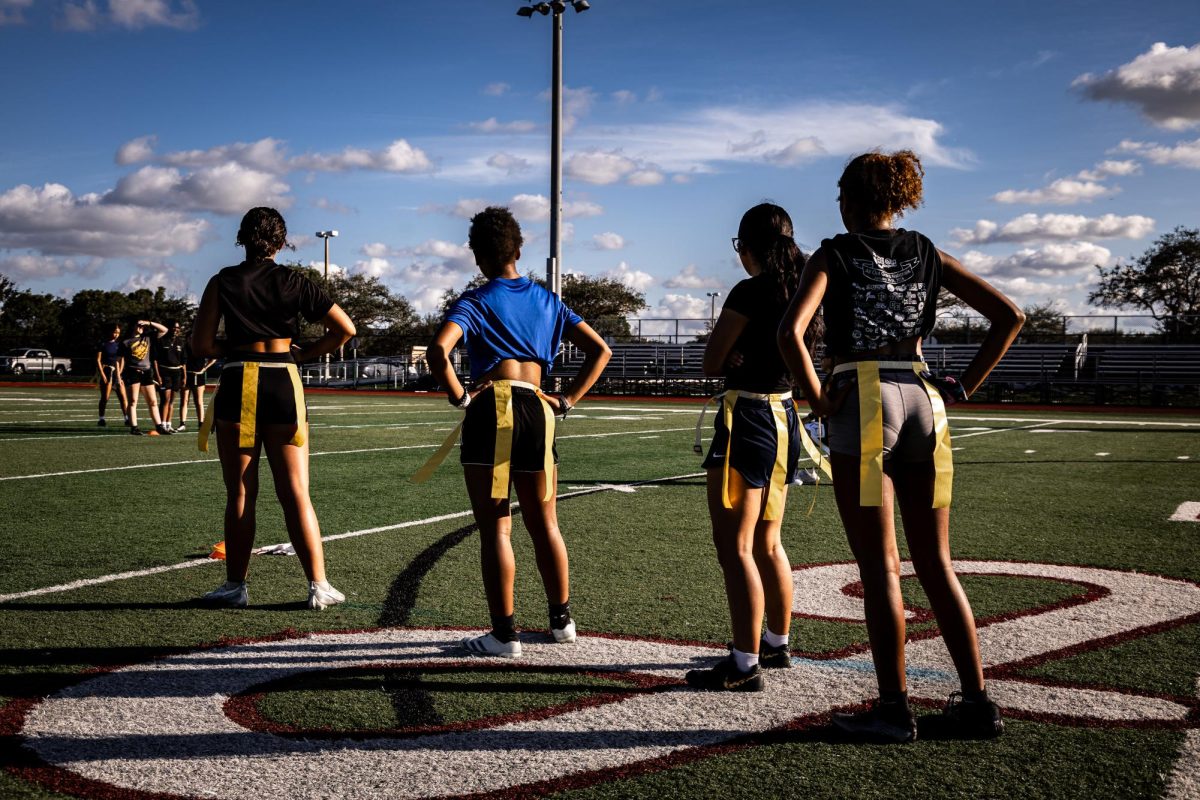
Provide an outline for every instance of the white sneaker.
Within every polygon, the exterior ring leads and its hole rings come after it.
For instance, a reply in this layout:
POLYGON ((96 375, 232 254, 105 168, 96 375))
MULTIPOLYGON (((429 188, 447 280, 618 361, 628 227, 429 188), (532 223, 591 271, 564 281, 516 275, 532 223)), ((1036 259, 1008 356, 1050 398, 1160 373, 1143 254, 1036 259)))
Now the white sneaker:
POLYGON ((173 429, 177 432, 182 432, 186 430, 187 426, 186 422, 181 422, 178 428, 173 429))
POLYGON ((218 588, 207 593, 202 598, 202 602, 214 605, 237 608, 246 607, 248 602, 248 590, 246 582, 235 582, 227 581, 218 588))
POLYGON ((522 652, 521 644, 518 639, 510 642, 500 642, 490 633, 478 636, 465 638, 461 641, 462 646, 469 652, 476 655, 495 656, 505 658, 515 658, 520 656, 522 652))
POLYGON ((574 620, 570 620, 564 628, 558 629, 552 628, 551 633, 556 643, 574 643, 576 640, 576 625, 574 620))
POLYGON ((792 482, 797 485, 813 485, 818 483, 819 477, 816 469, 798 469, 792 482))
POLYGON ((345 596, 327 581, 319 582, 314 581, 309 584, 308 608, 314 610, 322 610, 327 607, 339 604, 345 601, 345 596))

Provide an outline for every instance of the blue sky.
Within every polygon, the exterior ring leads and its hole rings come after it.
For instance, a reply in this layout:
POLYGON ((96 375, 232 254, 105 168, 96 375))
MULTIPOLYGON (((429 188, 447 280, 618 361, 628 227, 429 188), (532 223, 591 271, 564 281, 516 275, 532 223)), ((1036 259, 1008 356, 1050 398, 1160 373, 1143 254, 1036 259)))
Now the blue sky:
MULTIPOLYGON (((565 16, 568 129, 565 144, 566 270, 620 278, 648 294, 648 316, 707 317, 710 291, 726 292, 742 276, 729 243, 743 210, 766 198, 787 207, 806 249, 840 231, 835 182, 848 157, 873 148, 913 147, 926 163, 926 204, 900 223, 921 230, 1024 305, 1053 301, 1070 313, 1087 312, 1086 294, 1097 265, 1131 258, 1176 225, 1200 225, 1200 17, 1194 2, 827 3, 654 0, 592 0, 592 10, 565 16)), ((515 16, 518 0, 323 3, 160 0, 0 0, 5 122, 0 128, 0 272, 38 292, 157 286, 195 295, 216 269, 241 260, 233 242, 241 212, 257 204, 283 209, 302 262, 322 261, 317 229, 338 228, 331 259, 337 268, 375 274, 427 312, 446 288, 463 286, 475 269, 465 244, 468 217, 485 204, 510 204, 526 230, 523 270, 543 272, 548 247, 550 20, 515 16)))

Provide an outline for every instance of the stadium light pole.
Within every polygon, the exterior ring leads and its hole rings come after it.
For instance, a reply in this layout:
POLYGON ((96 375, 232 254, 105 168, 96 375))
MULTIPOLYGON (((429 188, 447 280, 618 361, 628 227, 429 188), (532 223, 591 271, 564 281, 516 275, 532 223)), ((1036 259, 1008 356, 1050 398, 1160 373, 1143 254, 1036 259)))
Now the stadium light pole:
POLYGON ((578 14, 590 8, 589 0, 551 0, 551 2, 539 2, 517 8, 518 17, 532 18, 535 13, 552 16, 552 102, 551 125, 551 191, 550 254, 547 260, 547 287, 556 294, 561 293, 561 241, 562 205, 562 99, 563 91, 562 68, 562 44, 563 16, 569 4, 578 14))
MULTIPOLYGON (((315 235, 324 240, 324 289, 328 291, 329 250, 329 239, 338 236, 338 230, 329 230, 325 231, 317 231, 315 235)), ((330 354, 326 353, 324 360, 325 364, 324 375, 325 382, 329 381, 330 354)))
POLYGON ((709 292, 705 295, 710 298, 710 326, 715 324, 715 299, 722 294, 719 292, 709 292))

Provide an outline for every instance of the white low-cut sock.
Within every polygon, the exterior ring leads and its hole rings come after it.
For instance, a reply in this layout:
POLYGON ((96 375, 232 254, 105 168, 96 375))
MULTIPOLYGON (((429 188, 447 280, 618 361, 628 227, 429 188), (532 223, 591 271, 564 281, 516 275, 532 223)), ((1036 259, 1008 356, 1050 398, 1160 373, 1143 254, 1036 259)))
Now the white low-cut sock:
POLYGON ((732 656, 738 670, 742 672, 748 672, 759 663, 759 656, 755 653, 746 653, 731 647, 732 656))
POLYGON ((763 635, 763 640, 769 645, 776 648, 787 645, 789 640, 788 634, 776 634, 768 629, 766 629, 763 635))

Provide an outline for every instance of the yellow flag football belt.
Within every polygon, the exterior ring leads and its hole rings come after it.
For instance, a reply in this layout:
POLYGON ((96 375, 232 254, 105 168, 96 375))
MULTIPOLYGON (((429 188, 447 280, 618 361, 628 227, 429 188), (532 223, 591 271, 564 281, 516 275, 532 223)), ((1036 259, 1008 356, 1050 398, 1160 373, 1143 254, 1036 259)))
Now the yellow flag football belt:
POLYGON ((786 482, 786 470, 788 435, 786 412, 783 404, 791 400, 791 392, 772 394, 762 394, 739 390, 728 390, 709 399, 702 408, 696 425, 694 451, 702 454, 701 434, 706 413, 710 403, 720 402, 725 426, 728 432, 728 440, 723 466, 722 489, 722 500, 725 508, 732 510, 733 506, 729 493, 729 474, 733 437, 733 412, 738 399, 749 399, 768 402, 771 407, 776 430, 776 448, 774 464, 769 484, 763 518, 768 521, 780 519, 783 511, 786 482))
POLYGON ((905 371, 911 370, 918 376, 930 400, 934 421, 935 444, 934 453, 935 480, 933 508, 950 507, 953 471, 950 431, 944 403, 937 388, 923 378, 921 373, 929 371, 927 365, 919 361, 872 361, 868 360, 841 364, 834 369, 833 375, 852 371, 856 373, 858 386, 860 442, 860 506, 882 507, 883 463, 883 415, 880 376, 880 370, 905 371))
MULTIPOLYGON (((539 387, 526 382, 511 380, 499 380, 492 383, 496 414, 496 430, 491 495, 493 499, 509 498, 509 486, 514 425, 512 398, 512 388, 524 388, 535 392, 542 404, 545 423, 545 433, 543 467, 546 474, 546 490, 542 500, 547 503, 554 495, 554 471, 553 450, 555 427, 554 413, 539 387)), ((459 440, 463 425, 461 420, 433 455, 411 476, 410 481, 418 484, 426 482, 439 467, 459 440)))
MULTIPOLYGON (((241 397, 239 428, 239 449, 249 449, 255 446, 257 435, 256 425, 257 417, 259 368, 280 368, 288 370, 295 398, 297 432, 288 443, 295 446, 303 446, 307 440, 307 417, 303 394, 303 387, 296 364, 292 363, 246 361, 242 362, 228 362, 223 366, 223 370, 242 368, 241 397)), ((219 384, 209 403, 205 417, 198 436, 198 449, 203 452, 208 452, 208 443, 215 420, 214 410, 217 393, 222 389, 219 384)))

